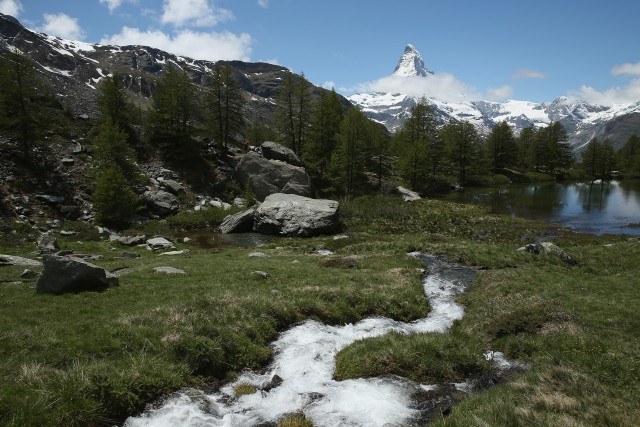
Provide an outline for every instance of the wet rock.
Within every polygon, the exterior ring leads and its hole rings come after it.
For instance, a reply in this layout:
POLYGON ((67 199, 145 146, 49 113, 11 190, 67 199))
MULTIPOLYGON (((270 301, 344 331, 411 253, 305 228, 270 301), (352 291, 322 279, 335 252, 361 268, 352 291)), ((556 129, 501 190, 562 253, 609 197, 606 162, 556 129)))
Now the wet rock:
POLYGON ((421 199, 420 195, 416 192, 401 186, 396 187, 396 192, 401 196, 403 200, 407 202, 420 200, 421 199))
POLYGON ((79 258, 53 255, 46 254, 43 259, 44 261, 44 270, 36 284, 37 293, 46 293, 61 294, 69 292, 94 291, 100 291, 105 289, 110 286, 114 286, 118 285, 118 278, 106 270, 79 258))
POLYGON ((156 237, 145 241, 148 248, 155 251, 159 250, 172 249, 176 249, 172 242, 162 237, 156 237))
POLYGON ((49 234, 42 234, 38 239, 36 243, 37 247, 40 252, 58 252, 59 248, 57 240, 53 235, 49 234))
POLYGON ((186 275, 185 271, 180 269, 168 266, 160 266, 154 268, 154 272, 163 274, 174 275, 186 275))
POLYGON ((220 225, 219 228, 222 233, 235 233, 248 232, 252 231, 254 224, 254 219, 255 209, 252 208, 248 210, 227 216, 224 219, 220 225))
POLYGON ((270 390, 279 386, 283 383, 284 380, 278 375, 276 373, 271 379, 263 388, 264 391, 270 391, 270 390))
POLYGON ((295 194, 308 197, 311 193, 311 185, 309 177, 305 169, 301 167, 291 165, 281 161, 267 159, 254 152, 250 152, 243 156, 236 168, 235 172, 243 187, 249 186, 251 190, 258 200, 262 201, 268 196, 275 193, 282 193, 295 194))
POLYGON ((545 254, 550 254, 558 256, 562 261, 570 265, 576 265, 579 263, 563 250, 556 245, 550 242, 543 242, 537 243, 529 244, 525 246, 518 249, 518 251, 523 251, 531 253, 536 255, 545 254))
POLYGON ((305 237, 323 234, 329 234, 338 230, 339 224, 338 209, 340 204, 336 201, 312 199, 296 195, 279 193, 268 196, 262 204, 256 211, 255 218, 254 230, 264 234, 305 237))
POLYGON ((0 266, 14 266, 37 267, 41 267, 42 263, 38 260, 34 260, 17 256, 8 255, 0 254, 0 266))
POLYGON ((282 145, 275 142, 269 141, 265 141, 261 146, 261 150, 264 157, 268 159, 275 160, 279 160, 287 163, 294 166, 303 166, 302 162, 294 152, 294 151, 282 145))

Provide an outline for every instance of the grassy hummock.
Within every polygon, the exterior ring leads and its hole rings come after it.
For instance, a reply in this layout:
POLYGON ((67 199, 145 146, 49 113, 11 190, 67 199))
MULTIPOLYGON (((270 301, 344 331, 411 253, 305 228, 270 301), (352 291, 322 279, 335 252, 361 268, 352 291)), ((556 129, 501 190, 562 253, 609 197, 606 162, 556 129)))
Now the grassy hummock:
MULTIPOLYGON (((481 352, 492 349, 531 363, 531 369, 485 392, 467 398, 439 423, 449 425, 633 425, 640 415, 637 397, 640 393, 640 317, 636 314, 640 301, 640 242, 627 236, 596 237, 570 233, 550 225, 489 214, 481 208, 431 200, 403 204, 397 197, 381 196, 355 199, 341 205, 346 238, 278 239, 259 249, 269 257, 248 258, 254 248, 178 244, 178 249, 190 248, 190 255, 162 256, 136 247, 142 257, 127 260, 119 256, 126 248, 97 238, 90 227, 66 222, 65 228, 79 230, 79 235, 58 238, 61 249, 103 256, 94 263, 120 273, 120 285, 100 293, 90 292, 58 296, 35 294, 35 280, 20 280, 21 267, 0 267, 0 426, 112 425, 142 410, 147 403, 186 386, 209 386, 232 378, 244 369, 260 369, 271 359, 270 343, 279 332, 306 318, 343 325, 375 314, 409 322, 430 312, 420 281, 421 261, 403 255, 415 250, 442 255, 452 261, 482 269, 459 300, 465 307, 465 317, 446 335, 386 336, 353 344, 339 355, 337 377, 372 376, 392 373, 423 381, 430 379, 455 380, 485 369, 481 352), (580 262, 570 267, 554 256, 517 252, 517 248, 551 232, 554 242, 580 262), (171 276, 152 272, 157 265, 183 269, 187 275, 171 276), (255 280, 250 273, 257 270, 269 272, 270 280, 255 280), (316 249, 331 249, 335 254, 325 258, 314 253, 316 249)), ((29 257, 36 245, 22 237, 38 233, 20 225, 17 234, 0 235, 0 252, 29 257)), ((175 222, 184 225, 217 219, 194 217, 175 222)), ((165 232, 181 233, 166 224, 157 224, 165 232)))

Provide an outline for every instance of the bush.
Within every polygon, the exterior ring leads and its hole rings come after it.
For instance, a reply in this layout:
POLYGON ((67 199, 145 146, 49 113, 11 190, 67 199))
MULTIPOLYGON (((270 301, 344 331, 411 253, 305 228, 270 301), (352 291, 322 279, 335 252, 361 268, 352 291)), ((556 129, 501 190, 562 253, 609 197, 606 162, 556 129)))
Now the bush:
POLYGON ((235 206, 228 210, 225 210, 218 208, 211 207, 202 209, 199 211, 188 211, 177 214, 166 219, 168 225, 173 228, 187 231, 203 229, 215 227, 222 223, 225 217, 239 211, 235 206))

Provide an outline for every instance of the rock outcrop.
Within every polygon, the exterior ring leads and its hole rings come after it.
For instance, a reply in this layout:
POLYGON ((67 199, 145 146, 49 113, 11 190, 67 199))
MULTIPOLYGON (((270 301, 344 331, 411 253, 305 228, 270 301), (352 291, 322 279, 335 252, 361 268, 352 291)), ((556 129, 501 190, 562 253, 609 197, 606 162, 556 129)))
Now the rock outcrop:
POLYGON ((36 284, 37 293, 47 293, 60 294, 72 292, 91 291, 100 291, 105 289, 110 286, 114 286, 118 285, 118 279, 116 276, 102 268, 78 258, 68 256, 48 255, 44 255, 43 259, 44 263, 44 270, 36 284))
POLYGON ((269 195, 277 193, 283 193, 307 196, 311 195, 311 186, 309 177, 305 169, 301 167, 291 165, 282 161, 268 159, 254 152, 250 152, 242 157, 235 170, 236 175, 243 186, 248 186, 258 200, 262 201, 269 195))
POLYGON ((338 211, 339 205, 338 201, 313 199, 296 195, 278 193, 268 196, 256 211, 255 216, 254 230, 264 234, 305 237, 323 234, 329 234, 338 230, 339 226, 339 218, 338 211))
POLYGON ((38 260, 34 260, 17 256, 8 255, 0 254, 0 266, 11 266, 11 265, 15 266, 36 267, 41 267, 42 263, 38 260))
POLYGON ((403 200, 407 202, 420 200, 421 199, 420 195, 416 192, 401 186, 396 187, 396 193, 397 193, 401 196, 403 200))

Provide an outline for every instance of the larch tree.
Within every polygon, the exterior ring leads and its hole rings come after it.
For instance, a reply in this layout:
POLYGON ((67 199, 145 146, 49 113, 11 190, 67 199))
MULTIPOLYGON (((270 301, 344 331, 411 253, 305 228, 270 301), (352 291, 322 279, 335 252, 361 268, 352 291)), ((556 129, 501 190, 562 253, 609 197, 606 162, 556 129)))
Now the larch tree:
POLYGON ((220 146, 226 149, 229 145, 237 142, 237 136, 244 126, 244 107, 245 103, 240 85, 234 76, 231 67, 224 65, 217 65, 208 80, 208 91, 206 97, 206 103, 209 119, 209 127, 215 142, 220 146))

